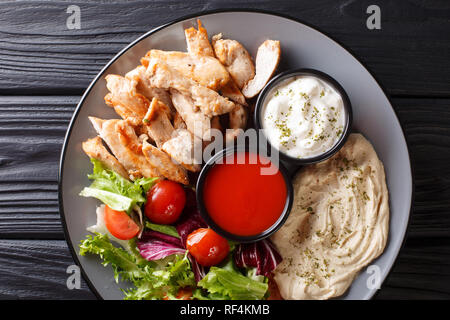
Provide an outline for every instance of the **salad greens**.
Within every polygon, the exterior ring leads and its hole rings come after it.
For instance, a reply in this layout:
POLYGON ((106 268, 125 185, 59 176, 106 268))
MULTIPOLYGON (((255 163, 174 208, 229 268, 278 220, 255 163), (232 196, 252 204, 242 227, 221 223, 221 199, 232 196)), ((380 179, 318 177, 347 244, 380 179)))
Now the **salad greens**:
POLYGON ((266 295, 268 289, 267 278, 260 276, 254 276, 249 269, 248 277, 239 271, 230 257, 222 267, 212 267, 203 279, 196 283, 190 263, 186 253, 182 255, 172 255, 157 261, 148 261, 142 258, 137 250, 135 241, 130 240, 130 247, 134 248, 131 253, 121 248, 114 246, 106 234, 98 234, 89 236, 80 244, 80 255, 93 254, 99 255, 103 260, 102 264, 106 266, 111 265, 114 271, 114 276, 116 283, 120 280, 129 280, 135 287, 124 291, 125 299, 130 300, 175 299, 179 290, 186 287, 198 288, 194 291, 193 298, 205 300, 220 300, 229 299, 250 300, 263 299, 266 295))
POLYGON ((130 181, 124 178, 117 173, 104 167, 100 161, 94 159, 90 159, 94 166, 93 173, 88 175, 89 179, 93 180, 90 186, 84 188, 79 195, 86 197, 95 197, 107 205, 113 210, 130 212, 135 204, 140 205, 146 202, 145 194, 154 184, 158 178, 140 178, 133 182, 130 181))
MULTIPOLYGON (((97 224, 87 229, 95 235, 89 235, 80 243, 80 255, 93 254, 101 257, 103 266, 112 266, 115 281, 127 281, 134 286, 123 292, 126 300, 177 299, 177 294, 186 288, 192 288, 192 298, 207 300, 218 299, 237 299, 250 300, 266 298, 268 290, 268 280, 261 271, 259 265, 270 264, 271 249, 266 254, 258 244, 258 250, 230 242, 230 255, 220 266, 208 268, 200 266, 184 247, 187 235, 199 228, 207 226, 194 207, 184 211, 184 216, 176 226, 155 224, 147 221, 141 239, 120 240, 112 236, 106 228, 104 220, 104 211, 100 206, 97 210, 97 224), (114 246, 112 241, 116 242, 123 247, 114 246), (264 257, 259 264, 259 257, 264 257)), ((131 182, 113 171, 105 168, 99 161, 91 159, 94 166, 93 173, 87 176, 93 181, 90 187, 84 188, 80 195, 99 199, 113 210, 130 212, 138 206, 142 206, 146 201, 145 193, 155 184, 157 178, 144 178, 131 182)), ((268 245, 263 248, 274 249, 268 245)))
POLYGON ((256 277, 249 277, 242 274, 236 267, 232 259, 231 259, 222 267, 211 267, 209 271, 204 278, 197 283, 197 286, 205 289, 209 293, 205 294, 203 290, 196 290, 194 293, 194 298, 205 300, 205 299, 222 300, 259 300, 264 298, 268 290, 267 278, 258 276, 256 277))
POLYGON ((94 236, 90 235, 80 244, 80 255, 84 256, 88 253, 99 255, 103 260, 103 266, 111 265, 114 271, 114 278, 117 283, 119 279, 131 281, 135 288, 124 291, 125 299, 135 300, 148 299, 161 299, 168 297, 175 296, 180 288, 188 286, 195 286, 195 282, 193 273, 186 255, 173 255, 156 263, 143 259, 137 251, 135 255, 123 249, 113 246, 107 235, 97 234, 94 236))
POLYGON ((175 237, 180 238, 180 236, 177 231, 175 227, 170 225, 163 225, 151 223, 147 221, 145 225, 148 229, 155 231, 171 236, 175 237))

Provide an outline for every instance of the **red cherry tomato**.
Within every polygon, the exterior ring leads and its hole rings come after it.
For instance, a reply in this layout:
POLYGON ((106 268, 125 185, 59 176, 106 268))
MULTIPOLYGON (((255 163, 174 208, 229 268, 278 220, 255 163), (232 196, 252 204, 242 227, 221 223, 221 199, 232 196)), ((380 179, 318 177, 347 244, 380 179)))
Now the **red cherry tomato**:
POLYGON ((168 180, 162 180, 150 189, 147 195, 147 202, 145 206, 145 214, 152 222, 160 224, 172 224, 178 219, 186 203, 186 195, 182 186, 175 182, 168 180))
POLYGON ((139 227, 128 214, 124 211, 116 211, 105 205, 105 212, 104 219, 106 227, 111 234, 115 237, 121 240, 128 240, 133 238, 139 233, 140 229, 139 227))
POLYGON ((205 266, 211 266, 219 264, 228 254, 229 250, 229 245, 227 240, 219 235, 211 229, 207 228, 200 228, 188 235, 186 242, 186 246, 190 253, 197 261, 200 265, 205 266))
MULTIPOLYGON (((176 299, 183 300, 192 300, 192 289, 188 287, 184 287, 186 288, 180 288, 177 293, 176 298, 176 299)), ((166 294, 163 298, 163 300, 169 300, 169 298, 166 294)))

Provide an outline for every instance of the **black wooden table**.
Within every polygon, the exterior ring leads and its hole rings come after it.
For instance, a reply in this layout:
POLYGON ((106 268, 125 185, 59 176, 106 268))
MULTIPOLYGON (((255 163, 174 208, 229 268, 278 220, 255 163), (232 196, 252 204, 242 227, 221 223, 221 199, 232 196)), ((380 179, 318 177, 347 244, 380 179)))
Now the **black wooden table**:
POLYGON ((238 0, 186 1, 159 0, 153 1, 115 1, 101 4, 96 1, 0 1, 0 298, 95 299, 84 282, 79 290, 68 290, 66 269, 73 261, 65 241, 58 210, 57 177, 60 151, 68 123, 81 94, 101 68, 121 49, 146 31, 184 15, 211 9, 238 7, 265 9, 299 18, 321 29, 353 51, 373 72, 390 95, 406 134, 414 168, 415 198, 407 240, 389 277, 375 298, 388 299, 450 298, 450 60, 450 2, 417 0, 401 1, 306 0, 302 1, 286 0, 243 1, 238 0), (379 5, 381 13, 381 29, 369 30, 365 22, 370 15, 366 11, 371 4, 379 5), (67 29, 68 5, 78 5, 81 12, 80 29, 67 29))

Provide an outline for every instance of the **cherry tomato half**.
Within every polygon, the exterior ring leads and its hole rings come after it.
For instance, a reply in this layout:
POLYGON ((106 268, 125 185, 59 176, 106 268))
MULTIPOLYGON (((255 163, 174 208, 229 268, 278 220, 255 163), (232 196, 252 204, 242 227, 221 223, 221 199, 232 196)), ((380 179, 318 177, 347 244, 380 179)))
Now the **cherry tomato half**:
POLYGON ((227 240, 219 235, 211 229, 207 228, 200 228, 188 235, 186 242, 186 246, 190 253, 197 261, 200 265, 205 266, 211 266, 219 264, 228 254, 229 250, 229 245, 227 240))
POLYGON ((150 189, 147 195, 147 202, 145 206, 145 214, 152 222, 160 224, 172 224, 178 219, 186 203, 186 195, 182 186, 175 182, 168 180, 162 180, 150 189))
POLYGON ((104 219, 106 227, 111 234, 115 237, 121 240, 128 240, 133 238, 139 233, 140 229, 139 227, 128 214, 124 211, 116 211, 105 205, 105 212, 104 219))
MULTIPOLYGON (((192 300, 192 289, 188 287, 184 287, 186 288, 181 288, 179 289, 175 298, 181 300, 192 300)), ((169 300, 169 298, 166 294, 163 298, 163 300, 169 300)))

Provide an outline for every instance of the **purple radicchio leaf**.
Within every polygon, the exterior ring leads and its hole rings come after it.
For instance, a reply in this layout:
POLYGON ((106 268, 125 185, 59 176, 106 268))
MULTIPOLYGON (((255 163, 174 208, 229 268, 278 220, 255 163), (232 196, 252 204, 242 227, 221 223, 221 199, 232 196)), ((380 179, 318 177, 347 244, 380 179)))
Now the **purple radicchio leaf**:
MULTIPOLYGON (((175 227, 176 227, 177 231, 180 236, 182 246, 185 248, 186 246, 186 241, 189 234, 198 229, 207 227, 207 225, 201 217, 195 206, 190 207, 185 209, 181 218, 175 227)), ((192 271, 193 269, 195 279, 198 283, 206 274, 208 269, 202 266, 196 261, 194 257, 189 254, 188 253, 188 257, 191 263, 192 271)))
POLYGON ((201 280, 207 273, 209 268, 203 266, 199 264, 198 263, 194 257, 192 255, 188 254, 188 259, 190 260, 192 269, 194 274, 195 281, 197 282, 201 280))
POLYGON ((180 220, 176 225, 177 232, 180 236, 183 247, 186 247, 186 241, 189 234, 196 230, 200 228, 206 228, 207 225, 202 218, 196 208, 190 208, 189 210, 185 210, 180 220))
POLYGON ((234 260, 236 264, 239 268, 252 268, 252 267, 257 269, 256 274, 259 275, 269 276, 270 274, 282 260, 281 256, 277 251, 272 243, 269 240, 265 239, 254 243, 246 244, 241 244, 237 246, 234 256, 234 260))
POLYGON ((145 231, 142 236, 142 238, 138 241, 137 246, 140 253, 143 258, 149 261, 162 259, 170 255, 177 254, 185 254, 186 251, 181 244, 180 239, 155 231, 145 231))

